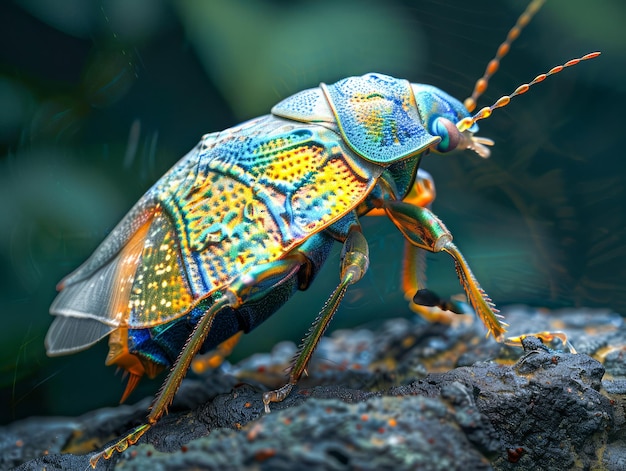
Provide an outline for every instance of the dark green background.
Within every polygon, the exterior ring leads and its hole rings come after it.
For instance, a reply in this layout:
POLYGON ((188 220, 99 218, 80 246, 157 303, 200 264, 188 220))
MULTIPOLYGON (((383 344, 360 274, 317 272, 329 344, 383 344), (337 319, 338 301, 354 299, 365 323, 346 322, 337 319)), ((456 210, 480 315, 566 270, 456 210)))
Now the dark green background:
MULTIPOLYGON (((297 2, 282 0, 267 1, 64 0, 50 1, 24 0, 0 3, 0 387, 0 423, 31 415, 82 413, 94 407, 115 404, 124 387, 104 364, 106 342, 78 355, 46 359, 42 341, 51 319, 47 312, 58 281, 82 262, 149 186, 205 134, 268 112, 273 104, 296 91, 347 76, 376 71, 436 86, 463 100, 527 2, 371 0, 297 2)), ((553 66, 598 49, 604 55, 547 80, 481 125, 481 134, 497 141, 491 159, 484 161, 473 155, 428 156, 423 166, 435 176, 439 193, 434 209, 447 224, 487 292, 499 306, 520 302, 549 307, 576 305, 607 307, 626 314, 626 251, 623 120, 626 99, 626 37, 622 31, 626 8, 623 1, 552 0, 544 7, 507 56, 481 104, 487 104, 553 66)), ((373 258, 368 276, 352 288, 333 326, 344 327, 395 315, 409 316, 398 288, 401 236, 381 217, 363 222, 373 258)), ((241 344, 236 356, 267 350, 280 339, 299 339, 337 281, 337 262, 333 256, 311 290, 298 296, 241 344)), ((451 261, 445 255, 429 257, 429 285, 446 295, 460 292, 451 261)), ((131 401, 155 389, 160 381, 146 382, 131 401)))

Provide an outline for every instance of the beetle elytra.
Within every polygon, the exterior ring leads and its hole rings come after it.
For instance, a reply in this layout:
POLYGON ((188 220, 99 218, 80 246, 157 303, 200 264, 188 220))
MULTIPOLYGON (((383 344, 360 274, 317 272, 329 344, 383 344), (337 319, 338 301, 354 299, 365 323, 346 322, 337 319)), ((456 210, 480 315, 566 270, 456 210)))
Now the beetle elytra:
POLYGON ((92 464, 132 445, 165 413, 196 354, 222 347, 226 352, 242 332, 248 332, 265 320, 298 290, 308 288, 337 240, 342 244, 339 283, 306 335, 284 387, 263 394, 264 406, 283 400, 301 377, 314 350, 350 285, 360 280, 369 267, 368 245, 358 222, 363 215, 387 215, 406 238, 403 289, 416 312, 456 309, 453 304, 424 289, 418 266, 424 251, 448 253, 454 260, 460 282, 473 309, 496 340, 518 344, 520 339, 505 339, 505 326, 488 296, 483 291, 444 224, 428 208, 434 197, 434 184, 428 174, 418 168, 425 154, 467 149, 487 158, 491 140, 475 136, 476 122, 546 77, 599 54, 593 53, 558 66, 472 116, 475 104, 511 43, 543 2, 536 0, 529 4, 465 104, 435 87, 375 73, 345 79, 297 93, 274 106, 271 113, 220 132, 208 134, 140 199, 88 260, 59 284, 60 292, 49 310, 56 317, 45 338, 48 355, 63 355, 83 350, 107 336, 110 344, 106 364, 119 366, 131 375, 122 399, 126 399, 143 375, 153 377, 166 368, 170 370, 144 424, 90 459, 92 464))

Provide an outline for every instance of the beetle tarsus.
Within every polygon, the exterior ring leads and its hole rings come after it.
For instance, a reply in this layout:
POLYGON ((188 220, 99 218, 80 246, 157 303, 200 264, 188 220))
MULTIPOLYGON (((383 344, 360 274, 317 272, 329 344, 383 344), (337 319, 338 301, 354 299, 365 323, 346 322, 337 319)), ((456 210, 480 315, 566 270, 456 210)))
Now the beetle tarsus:
POLYGON ((275 390, 269 391, 263 394, 263 398, 264 408, 266 413, 271 413, 270 409, 269 404, 273 402, 281 402, 289 395, 295 385, 291 383, 288 383, 280 388, 275 390))
POLYGON ((92 456, 89 461, 92 468, 95 468, 100 458, 107 460, 111 458, 115 452, 121 453, 126 450, 129 446, 134 445, 146 432, 152 425, 149 423, 143 424, 137 427, 130 433, 123 438, 112 445, 106 448, 102 451, 92 456))

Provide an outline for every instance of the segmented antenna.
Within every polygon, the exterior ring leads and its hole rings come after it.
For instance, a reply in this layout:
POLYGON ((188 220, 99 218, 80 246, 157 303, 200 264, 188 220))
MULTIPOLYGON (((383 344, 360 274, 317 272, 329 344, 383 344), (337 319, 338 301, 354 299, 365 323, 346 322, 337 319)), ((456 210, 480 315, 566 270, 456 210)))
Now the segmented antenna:
POLYGON ((495 56, 488 64, 483 75, 476 83, 471 96, 465 99, 464 104, 467 110, 471 113, 476 107, 478 98, 486 91, 490 77, 495 74, 499 67, 501 59, 508 54, 511 45, 520 34, 522 30, 531 20, 534 15, 544 4, 545 0, 533 0, 517 20, 516 24, 510 29, 504 42, 499 47, 495 56))
POLYGON ((537 76, 529 83, 520 85, 511 95, 505 95, 499 98, 493 105, 483 108, 473 116, 462 119, 456 125, 460 132, 462 132, 468 129, 479 120, 489 117, 495 109, 504 107, 509 104, 513 97, 526 93, 530 87, 545 80, 548 76, 556 74, 568 67, 574 66, 582 61, 592 59, 597 57, 602 53, 598 52, 593 52, 579 58, 570 60, 564 64, 554 67, 546 73, 541 74, 537 76))

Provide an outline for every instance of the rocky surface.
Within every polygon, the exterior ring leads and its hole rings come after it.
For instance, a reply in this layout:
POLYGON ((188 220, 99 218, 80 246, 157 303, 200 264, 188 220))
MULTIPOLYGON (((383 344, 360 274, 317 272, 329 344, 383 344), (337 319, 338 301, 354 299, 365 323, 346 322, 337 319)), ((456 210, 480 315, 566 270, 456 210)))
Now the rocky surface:
MULTIPOLYGON (((479 325, 459 319, 457 325, 428 324, 420 320, 394 319, 375 329, 342 330, 323 340, 309 369, 310 374, 284 402, 273 405, 271 414, 263 413, 262 391, 281 385, 285 369, 296 347, 291 344, 279 344, 271 354, 257 355, 234 366, 227 364, 202 378, 185 380, 168 414, 133 447, 107 461, 100 460, 97 469, 277 469, 447 469, 543 469, 548 470, 591 469, 626 470, 626 334, 621 316, 605 311, 539 311, 518 307, 504 313, 516 333, 556 329, 566 331, 579 354, 547 347, 532 337, 525 340, 524 349, 503 346, 485 338, 479 325)), ((133 405, 97 410, 77 418, 32 418, 0 428, 0 469, 87 469, 90 455, 143 421, 150 398, 133 405)))

